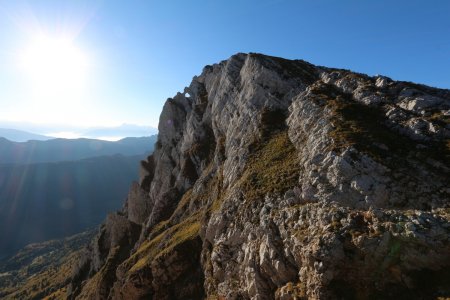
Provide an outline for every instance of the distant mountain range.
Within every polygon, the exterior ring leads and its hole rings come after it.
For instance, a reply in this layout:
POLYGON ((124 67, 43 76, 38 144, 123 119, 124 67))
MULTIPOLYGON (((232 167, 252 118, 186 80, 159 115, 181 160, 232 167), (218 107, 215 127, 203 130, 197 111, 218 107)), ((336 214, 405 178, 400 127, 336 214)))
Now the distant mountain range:
POLYGON ((31 141, 18 144, 0 137, 0 259, 8 256, 29 243, 64 237, 77 233, 99 224, 105 217, 107 213, 119 209, 123 204, 132 181, 137 180, 140 161, 146 158, 153 150, 156 136, 138 138, 126 138, 116 142, 87 139, 56 139, 45 141, 31 141))
POLYGON ((134 137, 147 136, 157 134, 157 129, 147 126, 142 126, 130 124, 123 124, 116 127, 99 127, 89 128, 81 132, 82 136, 90 138, 104 138, 109 139, 107 138, 122 137, 134 137))
POLYGON ((52 137, 61 138, 77 138, 82 137, 87 138, 109 140, 117 140, 126 137, 137 137, 150 136, 158 133, 158 129, 150 126, 146 126, 131 124, 124 124, 117 126, 111 126, 85 127, 60 124, 38 124, 23 122, 10 122, 0 121, 0 136, 16 142, 22 142, 30 140, 46 140, 52 137))
POLYGON ((109 155, 120 154, 127 156, 140 155, 150 151, 156 141, 156 135, 151 137, 131 138, 127 138, 114 142, 90 139, 55 139, 44 141, 31 141, 19 143, 10 141, 4 138, 0 138, 0 164, 9 164, 7 163, 22 164, 51 162, 64 161, 70 161, 84 159, 89 157, 109 155))
POLYGON ((12 141, 19 142, 25 142, 31 140, 41 140, 43 141, 48 140, 53 138, 45 135, 36 134, 25 131, 13 129, 4 128, 0 128, 0 137, 2 137, 12 141))

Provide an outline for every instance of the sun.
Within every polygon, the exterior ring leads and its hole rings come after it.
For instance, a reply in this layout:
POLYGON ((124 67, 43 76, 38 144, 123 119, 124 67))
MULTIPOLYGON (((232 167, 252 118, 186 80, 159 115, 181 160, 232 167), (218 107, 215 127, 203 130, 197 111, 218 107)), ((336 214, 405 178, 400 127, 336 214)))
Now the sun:
MULTIPOLYGON (((27 43, 19 53, 19 65, 24 81, 23 87, 29 95, 26 106, 26 110, 35 120, 39 119, 39 123, 57 119, 61 122, 81 122, 85 114, 86 108, 89 104, 87 100, 88 90, 87 85, 90 66, 86 54, 75 43, 73 38, 59 37, 44 35, 41 34, 34 37, 27 43)), ((25 115, 25 109, 22 115, 25 115)))
POLYGON ((21 66, 30 79, 34 89, 41 94, 42 97, 60 96, 63 94, 74 92, 82 88, 84 82, 85 82, 88 64, 86 56, 70 39, 62 37, 52 37, 40 35, 33 39, 23 52, 21 56, 21 66))

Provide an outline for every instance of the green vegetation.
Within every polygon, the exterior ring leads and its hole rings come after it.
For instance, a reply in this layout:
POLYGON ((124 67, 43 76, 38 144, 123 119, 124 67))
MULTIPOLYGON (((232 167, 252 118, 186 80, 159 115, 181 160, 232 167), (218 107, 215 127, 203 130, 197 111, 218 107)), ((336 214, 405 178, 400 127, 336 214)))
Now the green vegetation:
POLYGON ((331 133, 334 143, 334 151, 345 147, 352 146, 360 150, 370 154, 376 158, 383 160, 386 156, 386 151, 404 156, 412 149, 412 141, 408 138, 402 136, 391 130, 384 124, 385 118, 381 109, 364 105, 345 98, 339 95, 336 98, 327 100, 327 108, 331 109, 333 113, 333 117, 332 122, 335 128, 331 133), (374 146, 374 142, 385 145, 389 150, 374 146))
POLYGON ((334 142, 330 149, 331 150, 339 151, 347 147, 352 146, 360 151, 368 154, 377 160, 381 161, 385 164, 391 164, 395 167, 406 162, 405 158, 412 153, 419 159, 425 162, 430 158, 450 164, 450 141, 434 142, 430 142, 428 147, 417 147, 418 142, 398 133, 387 126, 385 114, 382 107, 368 106, 357 102, 352 99, 350 95, 343 94, 335 88, 329 85, 321 85, 312 90, 316 94, 314 100, 325 109, 330 110, 332 116, 331 121, 334 127, 333 131, 330 134, 334 142), (389 161, 387 157, 392 157, 401 158, 389 161))
POLYGON ((430 121, 440 125, 440 126, 444 127, 450 124, 450 115, 446 115, 443 111, 435 110, 436 111, 432 111, 430 115, 424 117, 429 121, 430 121))
POLYGON ((242 187, 245 197, 248 201, 254 201, 262 198, 267 194, 273 194, 280 195, 289 189, 298 184, 298 179, 300 174, 296 149, 290 141, 286 130, 273 133, 265 140, 258 142, 249 159, 243 174, 238 184, 242 187))
POLYGON ((196 213, 184 221, 169 228, 161 233, 150 241, 145 241, 134 255, 126 261, 136 261, 129 271, 131 272, 135 272, 150 264, 152 260, 170 253, 176 247, 186 241, 191 240, 197 237, 200 229, 200 213, 196 213))
POLYGON ((82 254, 82 249, 89 241, 95 232, 87 232, 62 240, 50 241, 38 244, 29 245, 2 266, 0 273, 5 272, 4 268, 8 269, 9 276, 0 277, 0 298, 5 299, 64 299, 66 286, 72 274, 73 267, 78 264, 82 254))
POLYGON ((204 199, 214 199, 211 204, 210 208, 211 212, 214 212, 219 210, 222 204, 223 200, 227 194, 223 189, 223 167, 220 167, 217 171, 216 175, 208 182, 207 193, 203 195, 204 199))
POLYGON ((277 70, 280 73, 284 74, 286 78, 300 78, 306 84, 311 84, 317 80, 316 69, 314 66, 302 60, 290 60, 279 57, 264 55, 256 53, 250 53, 250 57, 255 57, 259 59, 264 63, 269 61, 270 59, 279 65, 272 65, 268 68, 277 70))
MULTIPOLYGON (((289 282, 285 285, 284 290, 284 292, 288 292, 287 293, 290 297, 290 299, 300 300, 305 299, 307 299, 306 290, 306 284, 299 282, 298 283, 294 285, 294 283, 290 282, 289 282)), ((276 294, 279 293, 279 288, 276 293, 276 294)))
POLYGON ((45 297, 43 300, 53 300, 64 299, 68 296, 66 296, 67 292, 67 288, 66 287, 62 287, 64 288, 59 289, 51 294, 51 295, 45 297))
POLYGON ((150 266, 151 262, 170 253, 179 246, 186 242, 194 239, 198 237, 201 225, 201 221, 207 213, 219 208, 223 197, 222 191, 222 167, 214 171, 211 163, 204 171, 201 177, 205 179, 203 188, 195 194, 192 188, 185 192, 178 204, 174 212, 170 218, 162 221, 153 227, 149 235, 150 240, 146 240, 132 256, 123 263, 129 269, 129 273, 137 272, 145 268, 150 266))
MULTIPOLYGON (((173 214, 174 215, 181 214, 189 208, 189 205, 192 200, 192 189, 190 189, 184 193, 175 210, 173 214)), ((159 224, 154 227, 156 228, 152 230, 154 231, 158 226, 162 226, 159 224)))

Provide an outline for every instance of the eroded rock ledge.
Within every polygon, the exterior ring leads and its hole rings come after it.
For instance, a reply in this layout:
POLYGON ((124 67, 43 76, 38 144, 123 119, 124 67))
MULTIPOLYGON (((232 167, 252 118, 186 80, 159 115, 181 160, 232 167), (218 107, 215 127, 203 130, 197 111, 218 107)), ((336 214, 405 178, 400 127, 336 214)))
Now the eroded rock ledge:
POLYGON ((425 299, 450 296, 450 188, 449 183, 450 91, 406 82, 398 82, 382 76, 372 77, 348 71, 315 66, 300 60, 289 60, 257 54, 238 54, 218 64, 206 67, 183 92, 167 100, 160 118, 158 140, 154 154, 142 163, 140 182, 133 185, 123 211, 109 216, 72 278, 68 298, 73 299, 398 299, 425 299))

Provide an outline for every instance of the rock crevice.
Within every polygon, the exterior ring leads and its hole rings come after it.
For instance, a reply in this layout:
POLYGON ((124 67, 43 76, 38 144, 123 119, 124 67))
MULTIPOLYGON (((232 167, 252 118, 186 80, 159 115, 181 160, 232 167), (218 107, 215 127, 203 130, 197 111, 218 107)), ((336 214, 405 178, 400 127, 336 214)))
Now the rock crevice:
POLYGON ((406 82, 398 82, 382 76, 373 77, 348 71, 315 66, 300 60, 289 60, 257 54, 239 53, 227 60, 205 68, 183 92, 167 100, 160 117, 158 141, 153 154, 142 165, 140 182, 132 185, 127 201, 122 211, 110 216, 94 241, 87 258, 75 272, 69 291, 70 298, 88 299, 392 299, 406 295, 411 299, 450 297, 449 269, 450 265, 450 189, 449 185, 450 91, 406 82))

